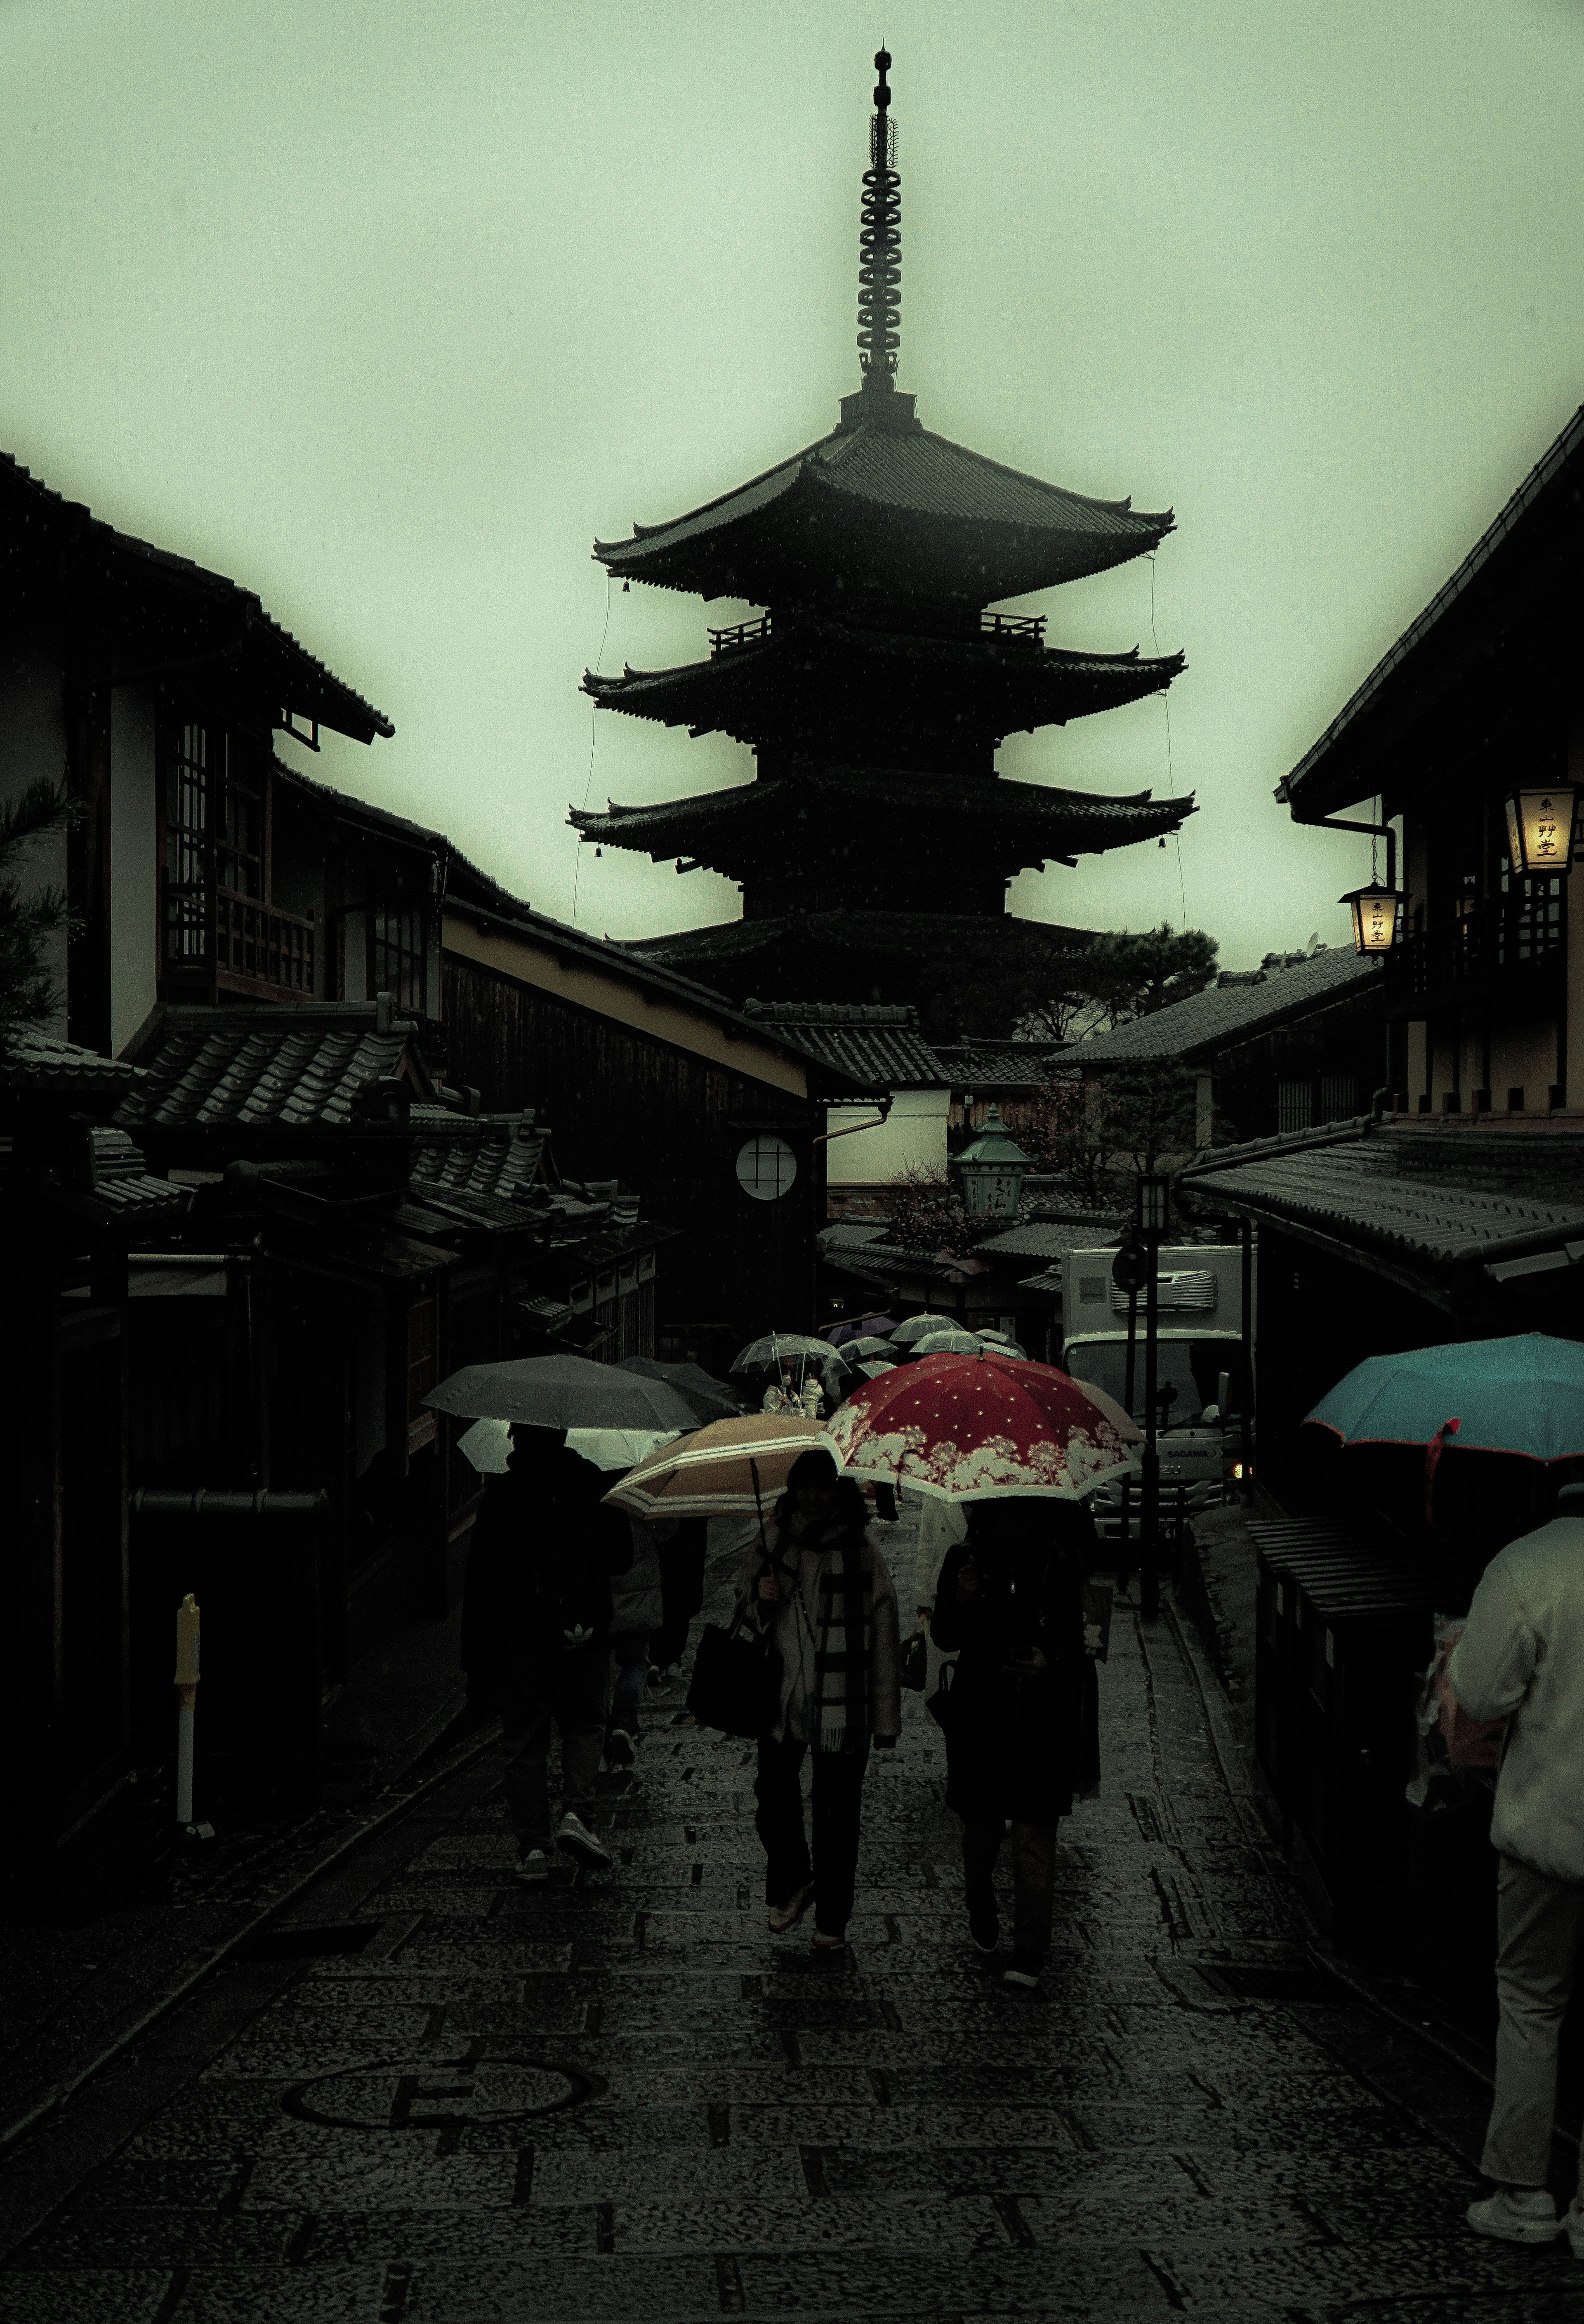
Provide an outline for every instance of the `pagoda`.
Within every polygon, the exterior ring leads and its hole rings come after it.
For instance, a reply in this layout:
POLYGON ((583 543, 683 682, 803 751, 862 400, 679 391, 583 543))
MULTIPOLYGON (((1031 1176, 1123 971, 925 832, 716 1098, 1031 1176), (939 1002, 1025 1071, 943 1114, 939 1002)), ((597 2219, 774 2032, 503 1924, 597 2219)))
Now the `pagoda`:
POLYGON ((1183 657, 1075 652, 1045 642, 1045 618, 999 613, 997 603, 1105 570, 1156 549, 1174 519, 1075 493, 1015 471, 926 430, 897 383, 900 312, 900 190, 886 51, 881 50, 861 207, 859 380, 831 433, 734 490, 674 520, 594 548, 612 577, 765 608, 755 619, 709 630, 709 658, 673 669, 584 676, 598 706, 748 743, 757 761, 749 783, 658 805, 570 812, 583 841, 639 851, 686 871, 708 865, 741 884, 741 919, 640 942, 631 948, 741 1000, 751 994, 916 1003, 937 1038, 1002 1029, 1008 991, 1060 986, 1089 939, 1083 932, 1009 917, 1005 890, 1016 872, 1165 836, 1177 829, 1193 802, 1156 803, 1148 791, 1110 798, 998 776, 994 753, 1004 736, 1093 715, 1168 687, 1183 657))

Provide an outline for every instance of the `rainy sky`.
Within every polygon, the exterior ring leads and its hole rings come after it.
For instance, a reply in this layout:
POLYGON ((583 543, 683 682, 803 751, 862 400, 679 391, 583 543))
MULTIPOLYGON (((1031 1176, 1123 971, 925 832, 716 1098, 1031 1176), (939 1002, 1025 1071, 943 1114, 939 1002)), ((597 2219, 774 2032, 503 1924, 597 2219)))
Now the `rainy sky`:
POLYGON ((236 577, 398 727, 369 751, 332 738, 312 770, 362 797, 439 828, 520 897, 595 934, 640 935, 736 917, 731 884, 575 844, 567 804, 649 801, 747 779, 747 750, 600 713, 577 690, 584 668, 662 667, 700 656, 705 628, 749 609, 609 586, 588 545, 683 512, 825 432, 855 380, 855 243, 875 46, 889 42, 903 184, 903 385, 930 429, 1040 477, 1178 514, 1158 558, 1025 602, 1067 646, 1186 650, 1190 666, 1170 696, 1007 743, 1002 772, 1100 791, 1196 792, 1181 846, 1135 848, 1016 881, 1016 912, 1092 928, 1188 921, 1218 936, 1226 965, 1346 932, 1336 896, 1368 874, 1368 843, 1297 829, 1270 791, 1447 575, 1584 397, 1584 5, 1566 0, 889 0, 881 13, 815 0, 0 0, 0 447, 116 525, 236 577))

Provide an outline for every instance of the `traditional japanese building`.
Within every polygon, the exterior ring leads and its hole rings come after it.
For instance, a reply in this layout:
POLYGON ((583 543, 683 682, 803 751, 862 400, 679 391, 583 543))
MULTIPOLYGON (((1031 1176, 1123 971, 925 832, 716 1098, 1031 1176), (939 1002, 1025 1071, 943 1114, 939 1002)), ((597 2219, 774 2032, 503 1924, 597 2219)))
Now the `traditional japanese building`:
POLYGON ((594 549, 612 577, 765 607, 757 618, 711 630, 709 658, 676 669, 585 675, 585 687, 601 707, 746 742, 758 761, 751 783, 657 806, 572 811, 582 839, 646 853, 683 871, 706 864, 741 884, 742 919, 642 942, 635 949, 735 995, 795 991, 810 999, 916 1003, 935 1037, 1002 1029, 1008 991, 1062 976, 1088 939, 1082 932, 1007 917, 1006 889, 1016 873, 1173 833, 1193 803, 1097 796, 998 777, 994 754, 1005 736, 1097 714, 1167 687, 1183 657, 1071 651, 1045 641, 1045 617, 998 613, 998 603, 1100 572, 1154 550, 1174 521, 1026 476, 929 431, 897 384, 900 306, 900 186, 883 50, 861 207, 858 391, 843 398, 834 431, 715 502, 594 549))

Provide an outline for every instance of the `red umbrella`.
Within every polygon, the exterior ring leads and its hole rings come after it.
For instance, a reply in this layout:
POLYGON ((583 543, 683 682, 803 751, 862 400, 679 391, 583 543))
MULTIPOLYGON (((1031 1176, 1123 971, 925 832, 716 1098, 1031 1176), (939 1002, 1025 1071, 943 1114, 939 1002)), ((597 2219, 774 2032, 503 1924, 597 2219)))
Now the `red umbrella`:
POLYGON ((845 1474, 906 1486, 939 1499, 962 1502, 1019 1495, 1077 1499, 1132 1464, 1117 1426, 1066 1375, 1049 1366, 1000 1356, 986 1349, 980 1354, 927 1356, 882 1375, 856 1390, 833 1416, 822 1437, 845 1474))

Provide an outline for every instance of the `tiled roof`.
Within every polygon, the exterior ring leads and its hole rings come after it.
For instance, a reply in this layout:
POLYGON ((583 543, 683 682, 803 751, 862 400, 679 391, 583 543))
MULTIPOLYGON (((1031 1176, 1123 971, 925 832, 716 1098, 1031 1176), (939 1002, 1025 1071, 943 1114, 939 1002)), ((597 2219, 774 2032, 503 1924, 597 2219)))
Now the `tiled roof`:
POLYGON ((1000 1090, 1033 1092, 1062 1076, 1060 1068, 1068 1053, 1061 1045, 981 1038, 939 1047, 937 1053, 947 1072, 952 1088, 980 1095, 1000 1090))
MULTIPOLYGON (((354 1098, 370 1082, 387 1082, 414 1064, 413 1027, 397 1020, 386 1033, 379 1030, 376 1007, 359 1003, 306 1004, 253 1008, 170 1006, 156 1010, 138 1038, 137 1061, 147 1067, 146 1077, 118 1111, 117 1120, 130 1128, 169 1130, 214 1126, 304 1128, 344 1126, 353 1120, 354 1098)), ((415 1095, 426 1093, 421 1065, 415 1065, 420 1078, 415 1095)))
POLYGON ((1190 1209, 1244 1211, 1331 1248, 1355 1248, 1363 1259, 1437 1282, 1457 1267, 1492 1256, 1491 1246, 1518 1245, 1507 1257, 1553 1247, 1584 1259, 1584 1145, 1575 1139, 1511 1132, 1381 1128, 1363 1120, 1323 1133, 1298 1132, 1206 1155, 1179 1176, 1179 1193, 1190 1209))
POLYGON ((1073 1249, 1074 1225, 1026 1223, 976 1245, 977 1255, 985 1258, 1021 1257, 1054 1259, 1073 1249))
POLYGON ((508 1201, 542 1201, 548 1190, 542 1185, 541 1167, 547 1141, 544 1132, 536 1130, 532 1113, 517 1116, 493 1116, 474 1120, 453 1115, 432 1131, 427 1124, 420 1128, 415 1144, 411 1177, 415 1189, 485 1196, 508 1201))
POLYGON ((756 781, 642 807, 609 802, 605 811, 572 808, 567 817, 586 841, 648 852, 658 861, 684 850, 703 853, 714 864, 723 844, 785 845, 795 824, 811 814, 827 814, 850 825, 876 817, 933 818, 937 828, 962 831, 972 848, 1027 850, 1032 862, 1096 852, 1170 834, 1197 809, 1191 792, 1175 800, 1157 801, 1150 792, 1109 797, 1001 778, 978 782, 918 770, 832 766, 789 783, 756 781))
MULTIPOLYGON (((1363 796, 1361 788, 1347 788, 1350 776, 1327 781, 1326 762, 1358 742, 1358 732, 1395 676, 1479 580, 1481 574, 1541 503, 1552 501, 1570 467, 1584 454, 1584 410, 1581 407, 1543 454, 1451 576, 1376 665, 1334 719, 1275 790, 1277 800, 1291 805, 1295 816, 1305 807, 1310 815, 1328 813, 1363 796)), ((1527 625, 1533 619, 1529 605, 1519 595, 1512 601, 1512 618, 1527 625)), ((1572 503, 1577 503, 1580 489, 1576 474, 1570 485, 1572 503)))
POLYGON ((916 1010, 912 1007, 788 1001, 765 1002, 751 1000, 743 1003, 743 1014, 754 1022, 787 1028, 804 1046, 878 1091, 944 1086, 945 1078, 938 1059, 919 1031, 916 1010))
POLYGON ((1075 1068, 1145 1059, 1174 1059, 1188 1065, 1210 1058, 1223 1049, 1340 999, 1367 991, 1380 972, 1377 960, 1358 955, 1349 946, 1325 950, 1260 971, 1226 977, 1202 991, 1106 1033, 1077 1044, 1065 1056, 1075 1068))
POLYGON ((6 1045, 0 1047, 0 1087, 20 1092, 52 1094, 67 1102, 78 1096, 88 1099, 117 1096, 131 1091, 143 1077, 138 1067, 30 1027, 14 1028, 6 1045))
POLYGON ((1089 933, 1002 914, 961 915, 898 912, 878 909, 861 914, 835 911, 739 919, 652 938, 631 940, 621 946, 648 961, 729 969, 733 962, 764 954, 771 958, 806 946, 833 961, 837 975, 845 976, 844 963, 890 950, 903 958, 920 951, 944 962, 994 949, 1048 967, 1077 960, 1091 940, 1089 933))
POLYGON ((97 555, 103 582, 114 589, 166 589, 188 604, 220 613, 228 633, 211 643, 207 658, 225 656, 262 687, 278 686, 281 710, 299 713, 364 742, 395 732, 385 715, 346 686, 265 613, 255 593, 189 560, 122 532, 43 484, 11 456, 0 454, 0 492, 13 503, 6 525, 13 549, 28 527, 60 526, 70 530, 80 560, 97 555))
POLYGON ((862 423, 837 430, 742 485, 667 523, 634 527, 632 540, 595 543, 594 555, 612 570, 693 590, 709 579, 710 557, 723 543, 751 565, 756 549, 787 531, 805 530, 815 544, 843 513, 889 527, 922 520, 958 530, 994 530, 1007 536, 982 574, 985 601, 1110 567, 1150 550, 1174 526, 1172 514, 1133 511, 1128 502, 1100 501, 1025 475, 925 429, 862 423))

